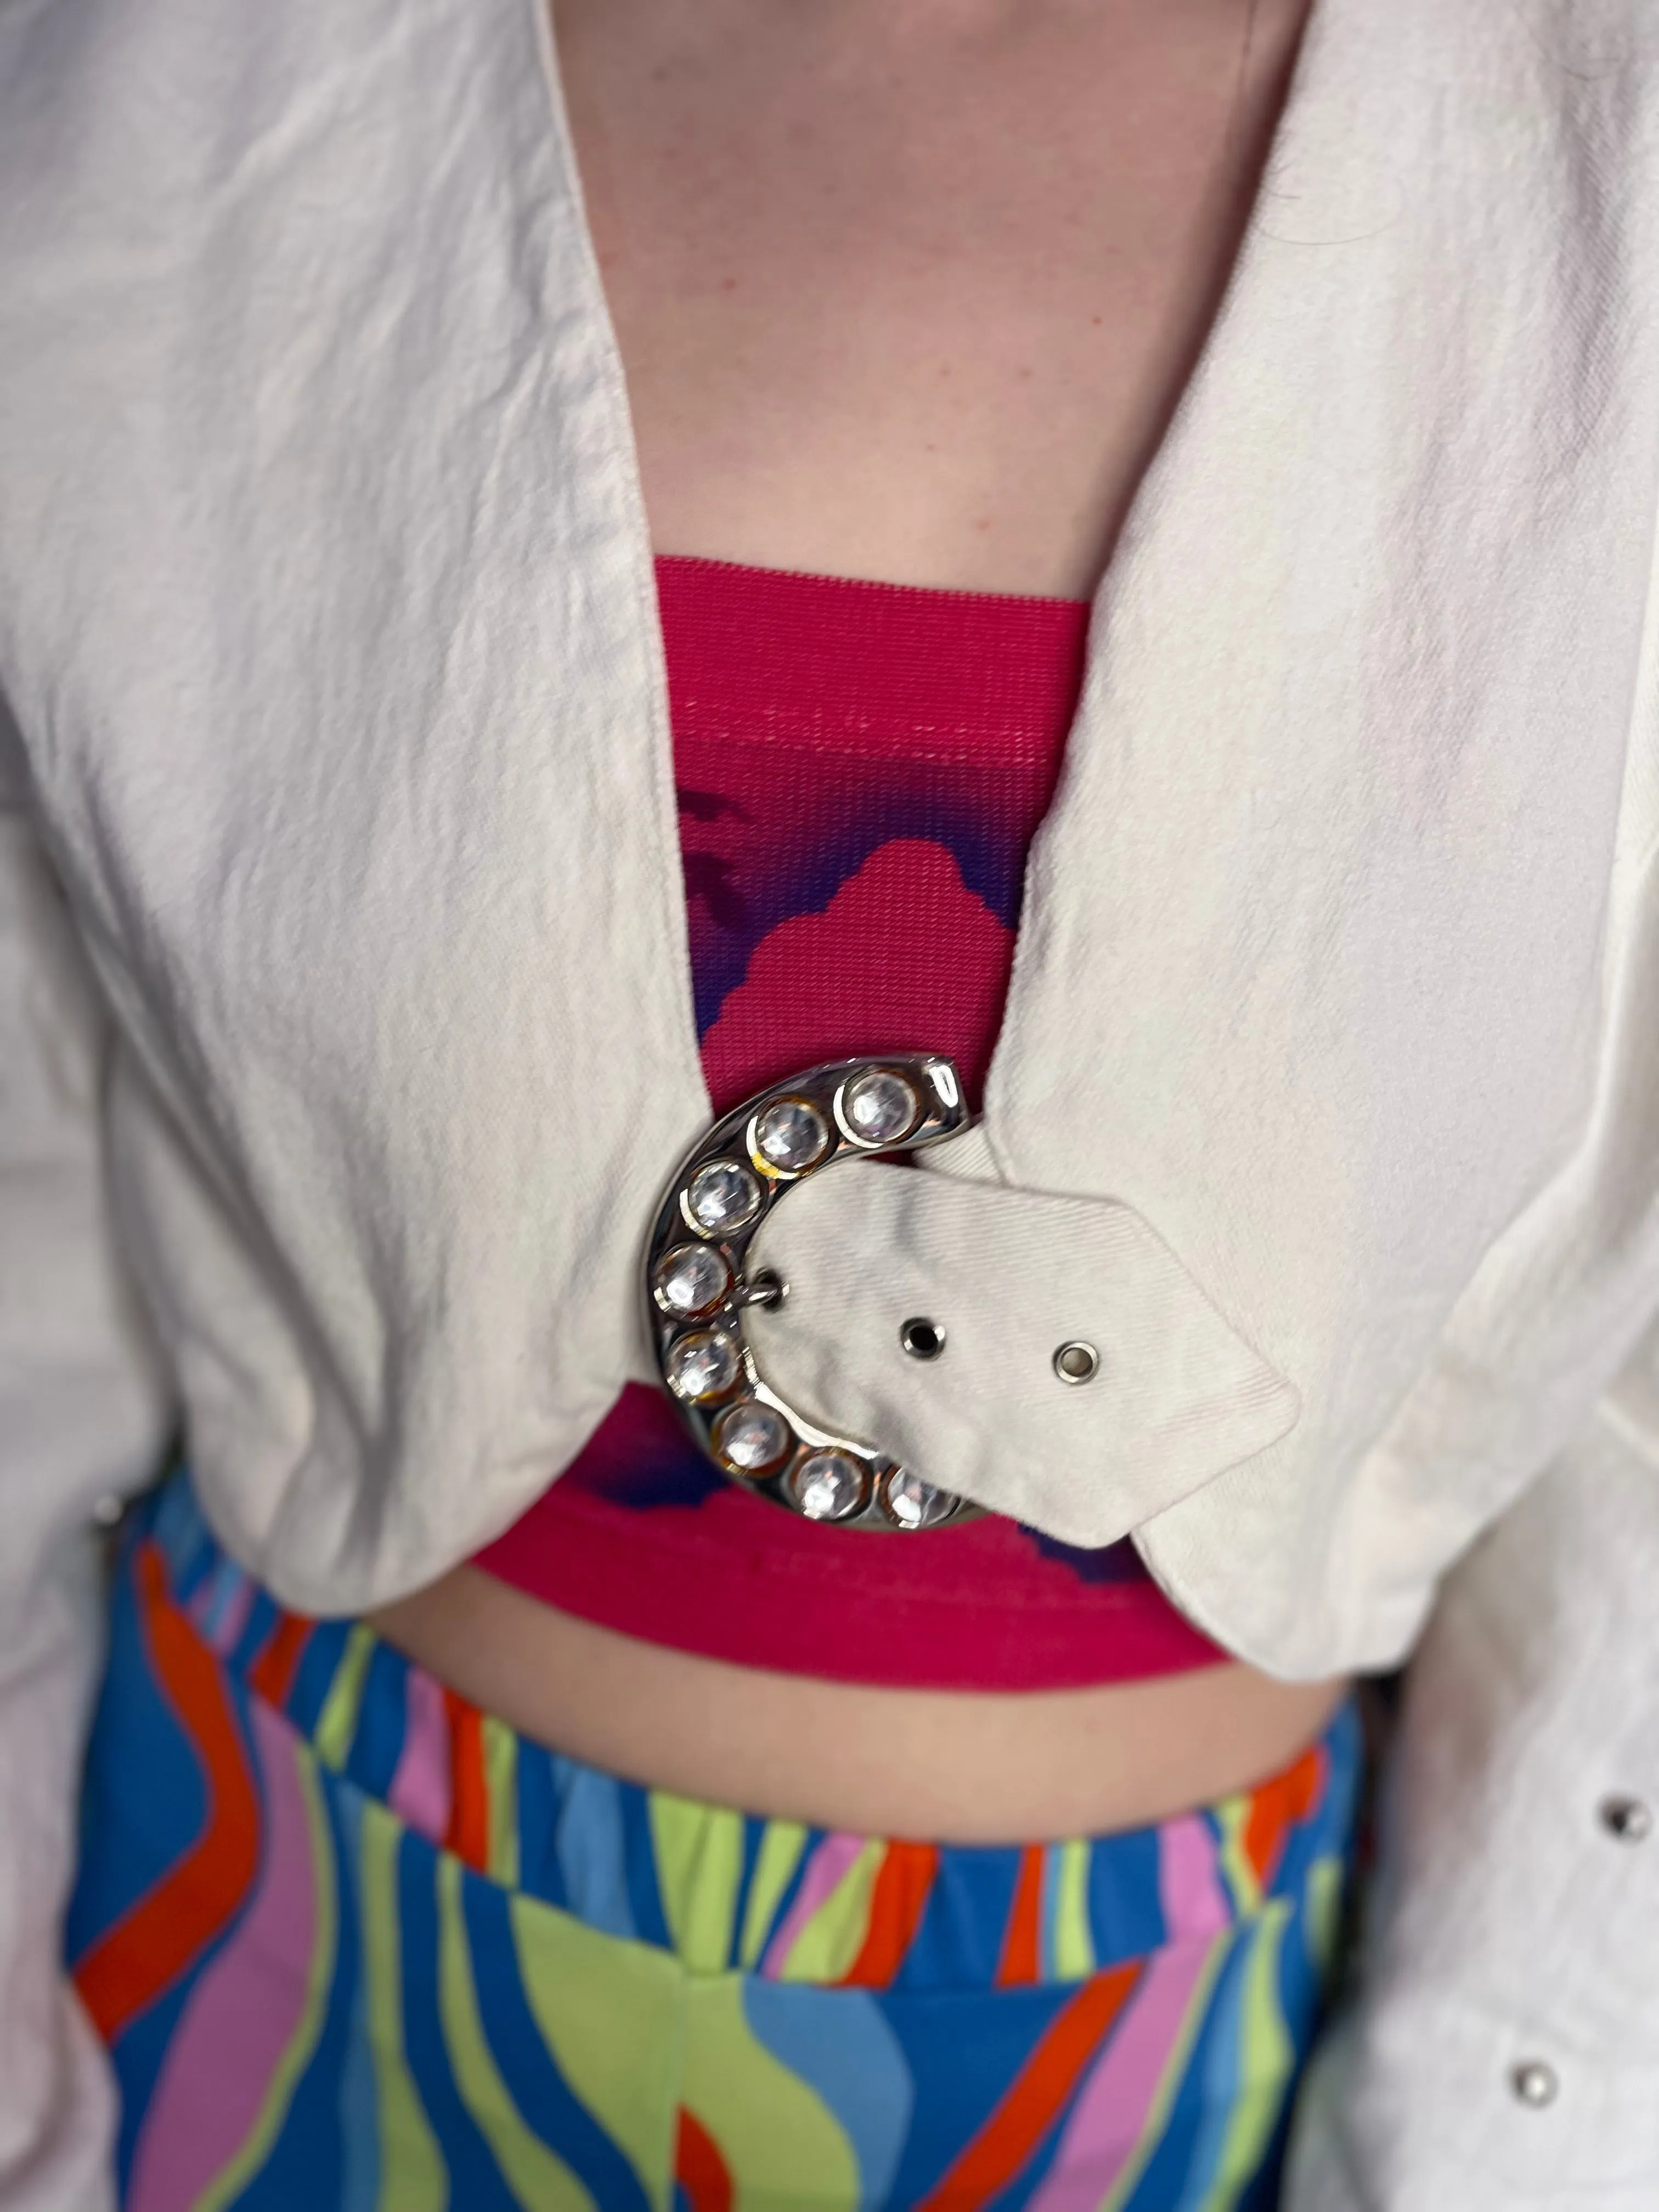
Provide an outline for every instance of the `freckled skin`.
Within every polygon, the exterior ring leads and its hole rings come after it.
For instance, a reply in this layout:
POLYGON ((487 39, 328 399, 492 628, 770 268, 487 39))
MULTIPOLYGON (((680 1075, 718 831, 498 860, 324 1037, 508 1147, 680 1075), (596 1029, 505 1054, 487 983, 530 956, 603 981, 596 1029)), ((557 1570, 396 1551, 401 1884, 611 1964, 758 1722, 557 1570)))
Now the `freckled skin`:
MULTIPOLYGON (((939 586, 1080 597, 1092 591, 1206 332, 1244 228, 1308 0, 557 0, 555 27, 596 245, 628 380, 647 513, 658 551, 939 586)), ((1281 1686, 1241 1665, 1092 1689, 1001 1696, 866 1688, 736 1668, 635 1641, 544 1607, 468 1567, 385 1615, 384 1632, 465 1692, 556 1747, 694 1796, 854 1829, 967 1840, 1105 1832, 1207 1801, 1283 1766, 1322 1724, 1341 1686, 1281 1686)))
POLYGON ((646 498, 658 550, 927 584, 1073 595, 1091 591, 1212 315, 1240 235, 1291 63, 1306 0, 560 0, 556 21, 572 120, 635 410, 646 498))

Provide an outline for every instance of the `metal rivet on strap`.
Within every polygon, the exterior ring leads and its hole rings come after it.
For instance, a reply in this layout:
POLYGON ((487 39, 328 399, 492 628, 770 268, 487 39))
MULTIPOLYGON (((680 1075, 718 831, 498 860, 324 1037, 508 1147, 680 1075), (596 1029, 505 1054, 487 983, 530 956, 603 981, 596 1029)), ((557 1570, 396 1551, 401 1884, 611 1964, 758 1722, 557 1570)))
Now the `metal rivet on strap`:
POLYGON ((1644 1801, 1631 1796, 1615 1795, 1605 1798, 1598 1808, 1598 1818, 1604 1830, 1620 1841, 1632 1844, 1645 1840, 1652 1831, 1653 1815, 1650 1808, 1644 1801))
POLYGON ((1081 1340, 1073 1340, 1061 1344, 1052 1357, 1054 1374, 1064 1382, 1074 1385, 1085 1383, 1093 1379, 1100 1367, 1100 1355, 1095 1346, 1081 1340))
POLYGON ((1534 2109, 1541 2109, 1552 2104, 1559 2094, 1559 2082, 1555 2070, 1542 2060, 1532 2059, 1518 2063, 1510 2069, 1510 2081, 1512 2094, 1519 2103, 1534 2109))
POLYGON ((930 1361, 939 1357, 945 1346, 946 1336, 944 1327, 926 1316, 913 1316, 902 1322, 899 1333, 900 1343, 906 1354, 919 1360, 930 1361))

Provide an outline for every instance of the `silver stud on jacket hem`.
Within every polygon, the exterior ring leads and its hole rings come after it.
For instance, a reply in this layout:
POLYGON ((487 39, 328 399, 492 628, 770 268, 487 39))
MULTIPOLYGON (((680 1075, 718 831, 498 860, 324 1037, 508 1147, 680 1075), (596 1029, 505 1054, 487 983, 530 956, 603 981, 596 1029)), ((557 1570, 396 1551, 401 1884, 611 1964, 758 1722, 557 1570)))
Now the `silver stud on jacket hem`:
POLYGON ((1646 1839, 1652 1831, 1653 1816, 1650 1808, 1642 1800, 1630 1796, 1614 1795, 1603 1800, 1598 1808, 1598 1819, 1607 1832, 1621 1842, 1637 1843, 1646 1839))
POLYGON ((1510 2082, 1513 2095, 1519 2103, 1532 2109, 1541 2109, 1553 2103, 1559 2093, 1559 2077, 1552 2067, 1541 2060, 1534 2059, 1520 2062, 1510 2069, 1510 2082))
POLYGON ((1101 1364, 1099 1352, 1094 1346, 1080 1340, 1073 1340, 1060 1345, 1053 1355, 1053 1370, 1061 1382, 1073 1385, 1080 1385, 1091 1381, 1098 1371, 1101 1364))

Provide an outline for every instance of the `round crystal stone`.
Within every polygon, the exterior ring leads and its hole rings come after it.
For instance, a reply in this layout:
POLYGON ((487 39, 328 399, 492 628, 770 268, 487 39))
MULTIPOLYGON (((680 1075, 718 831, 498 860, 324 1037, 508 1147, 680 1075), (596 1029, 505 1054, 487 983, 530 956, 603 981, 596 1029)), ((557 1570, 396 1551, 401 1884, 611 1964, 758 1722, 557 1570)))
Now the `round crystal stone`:
POLYGON ((712 1236, 737 1232, 752 1221, 761 1207, 762 1194, 755 1176, 748 1168, 732 1160, 719 1159, 705 1164, 692 1178, 686 1194, 687 1211, 697 1227, 712 1236))
POLYGON ((697 1318, 718 1306, 731 1287, 731 1270, 723 1255, 709 1244, 685 1244, 670 1250, 658 1263, 653 1281, 659 1302, 669 1313, 683 1318, 697 1318))
POLYGON ((743 1474, 763 1474, 780 1462, 790 1447, 793 1435, 784 1418, 771 1407, 750 1400, 733 1406, 721 1415, 714 1431, 715 1446, 724 1462, 743 1474))
POLYGON ((861 1143, 874 1146, 895 1143, 910 1133, 919 1116, 920 1103, 916 1091, 908 1080, 892 1069, 872 1069, 849 1080, 842 1095, 842 1111, 849 1131, 861 1143))
POLYGON ((804 1516, 821 1522, 839 1520, 856 1510, 863 1497, 863 1474, 856 1462, 845 1453, 830 1449, 807 1454, 790 1473, 787 1486, 804 1516))
POLYGON ((759 1157, 775 1169, 787 1173, 799 1173, 812 1166, 823 1157, 830 1142, 830 1133, 823 1115, 807 1100, 783 1097, 763 1109, 756 1120, 754 1142, 759 1157))
POLYGON ((676 1340, 669 1349, 665 1365, 669 1385, 678 1395, 695 1403, 719 1398, 733 1386, 740 1374, 738 1347, 731 1336, 720 1329, 694 1331, 676 1340))
POLYGON ((882 1502, 889 1517, 902 1528, 919 1530, 938 1526, 951 1516, 958 1501, 953 1494, 939 1489, 907 1469, 899 1468, 887 1477, 883 1486, 882 1502))

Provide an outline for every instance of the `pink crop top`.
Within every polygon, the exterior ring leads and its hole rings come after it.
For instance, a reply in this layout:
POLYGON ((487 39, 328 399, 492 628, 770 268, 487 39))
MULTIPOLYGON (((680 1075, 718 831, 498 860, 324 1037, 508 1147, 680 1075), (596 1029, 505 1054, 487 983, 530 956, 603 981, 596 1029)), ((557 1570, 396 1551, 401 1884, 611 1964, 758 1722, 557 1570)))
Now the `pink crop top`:
MULTIPOLYGON (((922 1049, 951 1054, 975 1101, 995 1041, 1011 966, 1026 852, 1054 790, 1082 675, 1087 604, 890 586, 672 557, 656 567, 669 684, 695 999, 703 1066, 715 1112, 812 1063, 846 1055, 922 1049)), ((876 1684, 995 1690, 1081 1686, 1218 1663, 1224 1655, 1170 1606, 1128 1543, 1079 1551, 999 1516, 931 1534, 881 1534, 809 1523, 745 1493, 703 1458, 660 1392, 630 1384, 578 1460, 476 1564, 540 1600, 637 1638, 751 1666, 876 1684)))

